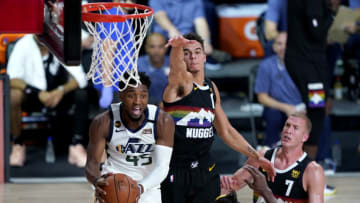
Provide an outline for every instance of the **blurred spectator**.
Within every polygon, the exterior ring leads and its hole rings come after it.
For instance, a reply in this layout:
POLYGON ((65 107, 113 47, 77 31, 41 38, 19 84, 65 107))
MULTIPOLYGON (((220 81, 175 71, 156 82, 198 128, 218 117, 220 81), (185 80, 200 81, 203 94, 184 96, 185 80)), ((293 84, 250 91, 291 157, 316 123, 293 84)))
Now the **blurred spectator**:
POLYGON ((208 0, 149 0, 149 6, 153 8, 154 10, 155 23, 153 25, 153 31, 160 33, 170 38, 192 32, 195 32, 204 39, 204 50, 207 56, 207 60, 205 66, 208 69, 217 70, 221 68, 220 63, 231 61, 231 55, 223 51, 215 49, 213 47, 211 39, 212 32, 211 34, 207 19, 209 18, 213 32, 217 22, 213 18, 209 17, 214 14, 214 4, 208 0))
POLYGON ((275 39, 280 32, 286 32, 287 30, 287 1, 289 0, 269 0, 268 2, 268 6, 267 10, 265 14, 265 36, 268 41, 264 48, 265 53, 265 57, 275 54, 272 48, 272 44, 275 39))
POLYGON ((203 38, 205 42, 205 53, 208 55, 212 53, 213 49, 211 42, 211 34, 209 28, 208 23, 205 17, 203 0, 149 0, 149 6, 153 8, 155 13, 155 21, 153 31, 160 33, 170 38, 191 32, 195 32, 203 38))
POLYGON ((277 36, 280 32, 286 32, 287 30, 287 0, 269 0, 268 3, 268 8, 265 15, 265 35, 268 41, 269 40, 275 40, 277 36))
POLYGON ((285 57, 285 61, 286 67, 292 79, 301 93, 302 99, 307 107, 306 111, 314 127, 308 140, 304 146, 304 150, 309 154, 311 158, 315 159, 316 157, 319 139, 322 132, 325 115, 325 102, 328 95, 329 82, 328 69, 326 61, 326 47, 328 30, 332 22, 332 18, 328 3, 328 0, 320 0, 316 1, 308 0, 292 0, 288 2, 288 34, 287 47, 285 57))
MULTIPOLYGON (((41 111, 44 107, 50 110, 56 111, 58 115, 63 114, 68 111, 74 102, 74 100, 70 93, 78 87, 82 88, 86 86, 87 82, 85 79, 85 75, 81 67, 63 67, 59 62, 57 58, 51 54, 45 46, 38 41, 35 35, 26 35, 17 42, 10 56, 7 69, 10 78, 11 104, 11 133, 13 140, 12 151, 10 157, 10 165, 20 167, 24 165, 25 159, 25 147, 21 133, 21 113, 23 110, 30 111, 41 111)), ((79 167, 84 167, 86 160, 86 153, 82 143, 83 135, 74 133, 72 143, 69 147, 69 162, 79 167)))
POLYGON ((146 55, 139 57, 138 62, 138 72, 145 72, 150 78, 152 84, 149 90, 149 103, 158 105, 162 100, 162 95, 165 88, 168 82, 169 64, 169 58, 166 54, 167 48, 165 48, 166 40, 162 34, 158 33, 153 33, 148 35, 145 43, 145 49, 146 55))
POLYGON ((271 148, 276 146, 277 142, 280 141, 280 133, 285 122, 288 116, 296 112, 305 110, 305 106, 302 102, 300 93, 288 73, 284 63, 284 59, 286 44, 287 34, 283 32, 277 35, 273 44, 273 48, 276 54, 267 58, 260 63, 255 83, 255 89, 259 102, 265 106, 263 114, 263 117, 266 124, 265 129, 265 138, 264 145, 271 148))

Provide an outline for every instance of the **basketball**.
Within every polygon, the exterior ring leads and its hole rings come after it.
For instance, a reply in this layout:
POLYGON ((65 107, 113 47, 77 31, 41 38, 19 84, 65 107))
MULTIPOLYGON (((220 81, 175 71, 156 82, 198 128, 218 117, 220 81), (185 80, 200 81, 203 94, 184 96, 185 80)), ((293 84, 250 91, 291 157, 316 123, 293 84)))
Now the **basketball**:
POLYGON ((112 175, 107 177, 106 180, 109 184, 103 188, 106 192, 105 201, 107 203, 137 203, 138 189, 137 184, 138 183, 128 176, 124 174, 114 174, 112 175))

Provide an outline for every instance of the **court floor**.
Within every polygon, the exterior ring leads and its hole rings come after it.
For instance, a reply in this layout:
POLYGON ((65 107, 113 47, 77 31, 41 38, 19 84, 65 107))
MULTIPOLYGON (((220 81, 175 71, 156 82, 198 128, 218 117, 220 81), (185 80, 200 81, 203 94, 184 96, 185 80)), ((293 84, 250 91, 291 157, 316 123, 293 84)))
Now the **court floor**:
MULTIPOLYGON (((68 202, 75 203, 92 202, 92 190, 89 184, 82 181, 74 183, 64 181, 63 183, 20 183, 4 184, 0 185, 0 203, 6 202, 13 203, 59 203, 68 202)), ((359 202, 360 196, 360 173, 344 173, 326 177, 328 185, 329 184, 337 187, 337 192, 335 196, 327 198, 326 202, 330 203, 353 202, 359 202)), ((238 192, 238 196, 241 203, 248 203, 252 202, 252 192, 248 187, 238 192)))

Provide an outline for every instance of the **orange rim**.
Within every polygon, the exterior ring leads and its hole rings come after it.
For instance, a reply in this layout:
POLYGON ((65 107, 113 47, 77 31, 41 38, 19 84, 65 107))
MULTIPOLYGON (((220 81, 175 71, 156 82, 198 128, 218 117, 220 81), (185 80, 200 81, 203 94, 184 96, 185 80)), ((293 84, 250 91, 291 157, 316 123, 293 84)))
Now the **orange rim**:
POLYGON ((153 15, 153 9, 147 6, 138 4, 126 3, 107 3, 101 2, 103 3, 90 3, 82 5, 82 21, 95 22, 122 22, 126 20, 126 19, 143 18, 153 15), (144 11, 144 13, 138 14, 128 14, 114 15, 110 15, 95 13, 90 13, 93 11, 97 11, 101 10, 110 9, 114 7, 118 7, 119 6, 123 8, 136 8, 144 11))

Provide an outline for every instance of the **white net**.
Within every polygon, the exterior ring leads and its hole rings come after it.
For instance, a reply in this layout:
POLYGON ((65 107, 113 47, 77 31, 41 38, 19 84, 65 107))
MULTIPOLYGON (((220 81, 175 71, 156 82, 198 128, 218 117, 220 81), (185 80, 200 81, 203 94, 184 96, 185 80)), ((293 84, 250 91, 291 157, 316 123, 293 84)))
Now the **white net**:
POLYGON ((83 21, 94 38, 94 42, 91 67, 87 75, 88 79, 91 79, 95 85, 101 84, 107 87, 112 86, 116 87, 120 92, 129 86, 136 87, 140 82, 137 69, 137 61, 140 49, 149 26, 152 22, 153 16, 138 17, 138 14, 142 14, 150 11, 136 8, 128 9, 125 7, 119 5, 111 8, 105 8, 105 6, 100 4, 97 11, 99 14, 108 15, 121 15, 128 14, 129 18, 122 22, 91 22, 83 21))

